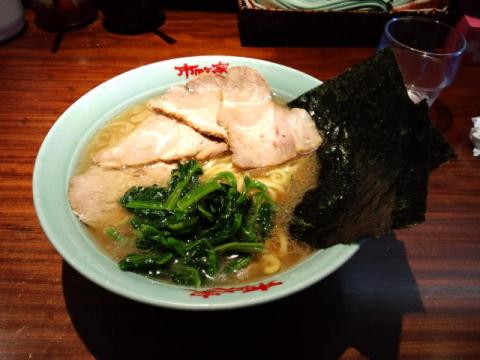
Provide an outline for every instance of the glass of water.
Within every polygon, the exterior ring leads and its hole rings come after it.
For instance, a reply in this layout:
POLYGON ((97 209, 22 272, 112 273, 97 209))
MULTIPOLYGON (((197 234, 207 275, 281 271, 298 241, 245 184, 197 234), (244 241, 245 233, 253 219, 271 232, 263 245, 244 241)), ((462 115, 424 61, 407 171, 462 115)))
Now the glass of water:
POLYGON ((404 82, 410 97, 416 103, 426 99, 430 107, 442 91, 453 82, 460 64, 461 59, 466 47, 466 40, 458 31, 446 24, 435 20, 419 17, 408 17, 394 18, 387 22, 378 49, 389 46, 393 48, 395 54, 404 79, 404 82))

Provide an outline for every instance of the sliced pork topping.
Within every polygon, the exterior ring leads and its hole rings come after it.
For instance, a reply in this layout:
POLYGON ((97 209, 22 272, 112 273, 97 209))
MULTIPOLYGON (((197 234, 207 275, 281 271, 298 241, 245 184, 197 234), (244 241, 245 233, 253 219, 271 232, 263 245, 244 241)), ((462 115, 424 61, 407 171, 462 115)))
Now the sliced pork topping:
POLYGON ((74 212, 79 218, 84 223, 91 226, 97 226, 107 224, 115 225, 120 223, 127 218, 127 214, 118 202, 119 198, 132 186, 146 186, 157 184, 161 186, 165 185, 170 177, 171 170, 177 166, 163 163, 158 163, 153 165, 148 166, 137 169, 109 169, 97 166, 92 166, 83 174, 74 176, 70 181, 69 191, 68 193, 70 204, 74 212))
POLYGON ((322 139, 314 122, 311 117, 305 109, 295 108, 291 108, 284 106, 276 106, 276 115, 282 124, 287 123, 293 137, 297 154, 307 154, 317 149, 322 144, 322 139))
POLYGON ((217 123, 218 115, 220 109, 222 96, 222 90, 224 78, 222 76, 211 74, 201 74, 184 85, 178 85, 171 88, 162 95, 149 101, 149 106, 156 111, 175 118, 189 125, 198 131, 204 134, 225 139, 227 134, 225 128, 221 126, 217 123))
POLYGON ((257 70, 244 66, 240 66, 238 67, 231 67, 225 79, 223 89, 223 106, 228 106, 232 103, 236 104, 241 103, 260 103, 272 100, 270 89, 266 81, 257 70))
POLYGON ((230 69, 224 83, 222 107, 219 114, 219 123, 227 127, 228 141, 232 154, 232 160, 235 165, 244 168, 253 168, 277 165, 287 161, 300 154, 308 153, 316 149, 322 142, 313 120, 304 109, 292 109, 278 104, 273 101, 269 87, 265 80, 256 70, 245 67, 235 67, 230 69))
POLYGON ((225 152, 228 148, 225 143, 213 141, 207 138, 194 130, 190 127, 179 122, 161 115, 153 115, 144 121, 133 131, 116 145, 112 147, 100 151, 93 155, 93 162, 103 167, 118 168, 128 166, 138 166, 159 161, 165 161, 169 162, 189 158, 195 158, 199 160, 203 160, 225 152))
POLYGON ((230 148, 232 152, 232 162, 237 166, 243 168, 254 168, 270 166, 280 164, 296 156, 294 139, 287 124, 282 123, 281 119, 276 117, 276 105, 272 102, 262 105, 240 106, 237 108, 232 108, 224 113, 224 121, 229 122, 227 127, 229 136, 230 148), (249 117, 242 116, 250 113, 249 117))

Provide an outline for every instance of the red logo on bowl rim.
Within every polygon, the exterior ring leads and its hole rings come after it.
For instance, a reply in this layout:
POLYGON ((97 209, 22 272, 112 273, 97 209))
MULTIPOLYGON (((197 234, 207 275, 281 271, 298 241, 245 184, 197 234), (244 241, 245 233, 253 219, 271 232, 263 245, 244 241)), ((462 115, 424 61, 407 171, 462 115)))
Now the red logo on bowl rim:
POLYGON ((209 66, 205 66, 201 67, 200 65, 190 65, 186 63, 180 66, 175 66, 174 68, 177 72, 177 76, 181 77, 184 76, 187 80, 191 76, 195 76, 204 73, 223 74, 228 72, 229 63, 223 63, 220 61, 216 63, 209 66))
POLYGON ((242 293, 246 293, 256 291, 268 291, 271 287, 276 286, 283 284, 281 281, 272 280, 267 283, 261 282, 255 285, 247 285, 239 287, 232 287, 226 288, 220 287, 203 290, 191 290, 190 296, 200 296, 204 298, 208 298, 211 296, 219 296, 225 294, 238 292, 242 293))

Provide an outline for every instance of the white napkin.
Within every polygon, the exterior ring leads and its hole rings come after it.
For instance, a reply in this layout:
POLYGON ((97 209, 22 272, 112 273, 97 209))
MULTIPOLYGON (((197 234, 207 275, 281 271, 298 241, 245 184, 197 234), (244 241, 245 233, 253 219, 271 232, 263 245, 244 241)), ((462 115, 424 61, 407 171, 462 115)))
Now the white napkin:
POLYGON ((470 132, 470 139, 474 147, 473 151, 473 155, 476 157, 480 157, 480 116, 478 117, 472 117, 473 127, 470 132))

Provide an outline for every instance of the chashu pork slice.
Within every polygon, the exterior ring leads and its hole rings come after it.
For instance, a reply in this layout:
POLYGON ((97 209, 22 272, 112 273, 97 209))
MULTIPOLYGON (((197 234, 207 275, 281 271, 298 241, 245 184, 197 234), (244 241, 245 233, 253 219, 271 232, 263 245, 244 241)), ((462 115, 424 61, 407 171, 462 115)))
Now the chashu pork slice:
POLYGON ((286 106, 281 106, 277 105, 276 110, 277 111, 276 115, 282 124, 287 123, 293 137, 295 144, 295 149, 297 154, 307 154, 317 149, 321 145, 323 141, 313 120, 305 109, 297 108, 290 108, 286 106))
POLYGON ((224 78, 220 75, 208 74, 201 74, 189 81, 184 85, 177 85, 172 87, 162 95, 149 101, 148 105, 155 111, 173 117, 187 124, 203 134, 220 138, 225 139, 227 135, 225 128, 217 123, 218 115, 221 106, 222 96, 222 91, 224 78))
POLYGON ((243 106, 236 108, 231 108, 224 114, 223 119, 228 122, 227 130, 228 130, 230 148, 232 152, 232 162, 237 166, 241 168, 257 168, 277 165, 296 157, 295 141, 288 126, 283 122, 276 115, 278 105, 271 102, 260 105, 243 106))
POLYGON ((97 166, 92 166, 84 173, 74 176, 70 181, 68 195, 70 204, 73 211, 83 223, 94 227, 101 226, 113 226, 119 224, 127 218, 128 214, 120 205, 118 201, 129 188, 133 186, 146 186, 157 184, 161 186, 165 186, 170 177, 172 170, 177 166, 172 164, 159 163, 136 169, 110 169, 97 166))
POLYGON ((272 101, 271 91, 267 82, 257 70, 246 66, 231 67, 224 80, 223 87, 223 99, 222 106, 236 106, 240 104, 246 105, 259 104, 266 102, 272 101))
POLYGON ((105 167, 116 168, 132 166, 137 166, 162 161, 170 162, 190 158, 195 158, 199 160, 204 160, 224 152, 228 149, 227 143, 214 141, 209 139, 188 126, 162 115, 153 115, 145 120, 134 130, 117 144, 112 147, 107 148, 96 153, 92 157, 95 164, 105 167))
POLYGON ((292 109, 278 104, 273 101, 269 87, 266 81, 256 70, 246 67, 232 67, 226 77, 224 86, 222 107, 219 114, 219 122, 227 128, 229 145, 232 152, 232 162, 237 166, 243 168, 254 168, 271 166, 281 164, 299 155, 314 151, 321 143, 321 138, 312 119, 304 109, 292 109))

